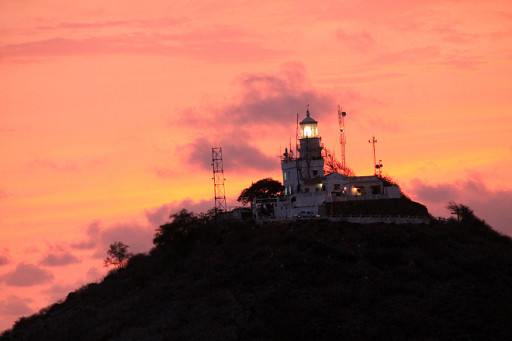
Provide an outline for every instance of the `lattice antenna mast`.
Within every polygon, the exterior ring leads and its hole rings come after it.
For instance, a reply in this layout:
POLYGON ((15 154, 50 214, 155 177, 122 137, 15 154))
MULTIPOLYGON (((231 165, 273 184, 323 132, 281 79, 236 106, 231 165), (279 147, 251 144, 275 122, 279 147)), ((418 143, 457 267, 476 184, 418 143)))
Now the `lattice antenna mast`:
POLYGON ((343 112, 341 106, 338 105, 338 116, 340 135, 341 157, 341 163, 343 171, 347 170, 346 169, 346 160, 345 155, 346 155, 345 151, 346 139, 344 121, 344 117, 346 116, 346 112, 343 112))
POLYGON ((227 207, 225 193, 225 188, 224 181, 225 181, 223 169, 222 151, 222 147, 212 147, 212 161, 213 173, 214 187, 215 209, 218 212, 227 212, 227 207))

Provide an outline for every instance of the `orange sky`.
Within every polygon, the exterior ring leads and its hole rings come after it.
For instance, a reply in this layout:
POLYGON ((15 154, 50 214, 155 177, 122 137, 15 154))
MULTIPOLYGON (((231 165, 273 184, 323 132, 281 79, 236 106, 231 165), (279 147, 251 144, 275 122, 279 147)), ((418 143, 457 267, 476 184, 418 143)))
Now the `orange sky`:
POLYGON ((180 4, 175 1, 130 1, 89 1, 72 5, 67 1, 0 1, 0 330, 9 327, 19 316, 36 311, 83 284, 100 278, 106 271, 101 264, 109 243, 119 239, 139 252, 149 250, 154 229, 172 212, 184 207, 200 211, 212 207, 211 143, 223 146, 228 206, 236 205, 235 197, 254 180, 270 176, 281 180, 278 156, 294 137, 297 111, 303 117, 307 103, 318 127, 326 147, 337 150, 337 104, 347 112, 347 163, 360 175, 373 174, 370 136, 377 136, 377 157, 383 160, 385 174, 392 176, 414 200, 424 203, 435 216, 449 216, 444 207, 448 200, 462 202, 500 231, 512 235, 512 178, 509 171, 512 166, 512 82, 512 6, 510 1, 316 1, 197 1, 180 4))

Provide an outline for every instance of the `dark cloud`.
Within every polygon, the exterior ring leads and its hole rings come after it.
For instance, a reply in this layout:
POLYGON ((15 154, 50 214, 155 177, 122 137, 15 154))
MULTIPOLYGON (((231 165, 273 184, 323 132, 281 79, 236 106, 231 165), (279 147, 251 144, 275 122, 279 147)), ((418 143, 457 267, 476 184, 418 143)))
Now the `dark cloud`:
POLYGON ((28 305, 31 301, 30 299, 24 299, 19 297, 15 295, 10 295, 4 299, 0 300, 0 315, 20 316, 24 315, 28 315, 34 312, 28 305))
MULTIPOLYGON (((275 171, 279 169, 278 154, 269 156, 251 142, 262 132, 268 136, 283 137, 278 132, 280 128, 288 133, 295 131, 288 128, 295 125, 297 113, 300 119, 304 118, 308 105, 311 116, 315 119, 320 120, 336 113, 337 107, 333 95, 317 90, 308 82, 303 64, 297 63, 285 63, 275 74, 259 73, 246 73, 237 77, 234 82, 239 91, 229 103, 203 108, 188 108, 181 111, 180 117, 168 117, 166 123, 169 127, 177 121, 184 126, 193 126, 197 136, 191 143, 177 147, 178 158, 198 167, 204 170, 211 170, 211 153, 212 143, 215 139, 216 146, 222 146, 225 157, 223 161, 225 170, 244 170, 275 171), (198 123, 194 118, 197 112, 210 112, 214 114, 198 123)), ((173 172, 168 169, 158 169, 154 173, 160 177, 172 176, 173 172)))
POLYGON ((40 262, 39 264, 41 265, 54 267, 55 266, 64 266, 66 265, 79 263, 80 261, 79 259, 70 253, 66 252, 67 253, 50 253, 43 258, 40 262))
MULTIPOLYGON (((250 169, 264 171, 269 171, 279 169, 279 163, 276 157, 266 155, 258 149, 248 144, 248 142, 242 139, 230 139, 217 142, 222 146, 223 160, 223 167, 225 172, 246 170, 250 169)), ((204 138, 198 138, 193 142, 182 147, 187 162, 192 165, 197 166, 205 170, 212 171, 212 144, 204 138)))
POLYGON ((454 201, 465 205, 473 209, 476 215, 484 220, 497 230, 512 237, 512 212, 509 207, 512 207, 512 190, 508 189, 496 189, 492 190, 487 186, 482 178, 474 175, 472 179, 466 180, 459 180, 452 184, 446 183, 429 184, 417 179, 411 181, 410 188, 406 189, 414 199, 426 204, 430 211, 435 215, 447 216, 449 213, 445 206, 450 201, 454 201))
MULTIPOLYGON (((228 104, 212 106, 206 108, 187 108, 182 110, 179 120, 180 123, 211 130, 221 128, 223 133, 230 128, 232 133, 238 133, 241 129, 244 133, 252 131, 256 127, 276 128, 276 125, 286 127, 295 124, 297 112, 301 117, 305 116, 306 109, 309 104, 311 116, 317 120, 336 112, 337 105, 334 96, 328 93, 317 90, 308 82, 304 66, 299 63, 285 63, 275 74, 259 73, 246 73, 238 76, 234 81, 234 85, 238 88, 238 92, 228 104), (201 121, 197 121, 198 112, 210 112, 214 113, 209 119, 205 119, 203 114, 201 121)), ((168 118, 166 124, 173 125, 177 119, 173 116, 168 118)))
POLYGON ((53 274, 46 270, 38 267, 32 264, 19 263, 14 271, 2 276, 2 279, 7 285, 12 286, 20 287, 31 286, 46 283, 50 281, 54 278, 53 274))
POLYGON ((287 126, 295 121, 296 113, 304 114, 309 103, 312 117, 317 119, 336 111, 336 104, 333 96, 316 90, 307 82, 304 66, 298 63, 289 63, 283 65, 277 75, 261 74, 245 74, 238 77, 236 83, 240 88, 241 92, 235 102, 219 109, 219 113, 225 118, 222 122, 231 122, 239 126, 250 125, 272 126, 276 124, 287 126))
POLYGON ((0 256, 0 266, 5 265, 9 263, 9 258, 6 256, 0 256))

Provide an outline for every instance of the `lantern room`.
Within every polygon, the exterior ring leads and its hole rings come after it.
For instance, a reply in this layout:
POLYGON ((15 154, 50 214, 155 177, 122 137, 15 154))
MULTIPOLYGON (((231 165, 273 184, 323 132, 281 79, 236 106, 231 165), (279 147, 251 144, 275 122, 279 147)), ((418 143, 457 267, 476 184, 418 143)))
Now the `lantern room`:
POLYGON ((306 118, 300 122, 300 137, 301 139, 306 138, 314 138, 318 137, 317 121, 310 117, 309 109, 308 109, 306 114, 306 118))

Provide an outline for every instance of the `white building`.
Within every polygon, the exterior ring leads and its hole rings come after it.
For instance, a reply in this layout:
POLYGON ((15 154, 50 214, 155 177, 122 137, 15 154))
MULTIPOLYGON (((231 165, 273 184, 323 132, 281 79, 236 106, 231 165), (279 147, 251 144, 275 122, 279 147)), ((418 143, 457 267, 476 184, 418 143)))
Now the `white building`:
POLYGON ((264 218, 269 217, 283 219, 298 217, 333 216, 333 207, 339 202, 361 200, 400 199, 400 190, 398 186, 392 185, 375 175, 371 176, 357 176, 349 177, 339 173, 324 174, 323 146, 318 131, 317 122, 310 116, 309 109, 304 119, 300 123, 300 129, 298 155, 294 155, 291 151, 285 150, 281 163, 283 175, 284 196, 266 199, 257 199, 253 204, 253 213, 258 218, 264 218))

